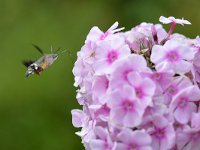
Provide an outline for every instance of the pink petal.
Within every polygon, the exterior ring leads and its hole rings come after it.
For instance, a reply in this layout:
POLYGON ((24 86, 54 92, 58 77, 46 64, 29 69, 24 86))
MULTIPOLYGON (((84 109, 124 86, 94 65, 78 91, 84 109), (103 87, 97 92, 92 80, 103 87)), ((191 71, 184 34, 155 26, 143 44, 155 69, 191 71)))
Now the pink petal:
POLYGON ((112 108, 110 114, 111 121, 112 121, 117 124, 121 124, 120 125, 123 123, 123 119, 125 115, 125 113, 122 108, 118 108, 120 107, 116 108, 113 110, 112 108))
POLYGON ((127 76, 128 81, 135 87, 139 86, 141 84, 142 80, 142 78, 138 72, 130 72, 127 76))
POLYGON ((132 136, 132 132, 129 128, 125 128, 118 134, 117 138, 121 141, 126 144, 131 144, 132 143, 131 134, 132 136))
POLYGON ((183 18, 181 19, 176 19, 176 23, 183 25, 185 24, 190 25, 191 24, 188 20, 184 20, 183 18))
POLYGON ((96 139, 94 139, 89 142, 91 143, 89 143, 92 150, 106 150, 105 145, 106 144, 105 141, 96 139))
POLYGON ((160 16, 159 21, 163 23, 164 24, 168 24, 172 22, 171 20, 163 16, 160 16))
POLYGON ((124 117, 123 121, 123 125, 127 127, 133 127, 137 126, 141 123, 142 119, 142 117, 138 114, 135 112, 127 112, 125 116, 124 117))
POLYGON ((143 130, 141 131, 134 131, 132 134, 132 138, 131 138, 134 142, 136 145, 141 146, 141 147, 146 146, 151 144, 151 137, 143 130))
MULTIPOLYGON (((114 39, 110 41, 109 40, 110 47, 113 49, 117 49, 121 51, 121 47, 126 46, 124 39, 125 38, 118 37, 114 39)), ((128 46, 128 45, 127 44, 127 46, 128 46)), ((129 48, 128 47, 128 49, 129 49, 129 48)), ((129 51, 130 53, 130 50, 129 51)))
POLYGON ((120 105, 123 99, 122 98, 120 94, 119 90, 117 90, 113 91, 112 93, 110 93, 107 103, 110 108, 114 108, 120 105))
POLYGON ((142 86, 144 90, 146 95, 151 96, 155 95, 154 94, 155 89, 156 87, 153 81, 147 78, 144 78, 142 85, 142 86))
POLYGON ((156 64, 162 61, 164 57, 166 52, 164 51, 166 51, 164 47, 159 45, 154 45, 152 49, 152 53, 150 58, 152 62, 156 64))
POLYGON ((191 126, 194 128, 200 128, 200 112, 198 113, 193 113, 192 115, 191 126))
POLYGON ((98 127, 95 127, 95 133, 100 139, 105 140, 107 139, 108 133, 107 134, 106 129, 100 126, 96 126, 98 127))
POLYGON ((78 109, 74 109, 71 111, 72 117, 72 123, 74 127, 82 127, 84 118, 85 117, 83 111, 78 109))
POLYGON ((199 101, 200 99, 200 91, 198 87, 196 86, 192 86, 188 88, 187 89, 188 96, 190 101, 199 101))
POLYGON ((96 61, 93 66, 94 70, 95 70, 95 74, 98 75, 102 75, 110 73, 110 65, 112 64, 109 64, 106 58, 103 58, 103 59, 96 61))
POLYGON ((152 147, 148 146, 143 146, 145 147, 142 147, 138 150, 153 150, 152 147))
POLYGON ((152 141, 151 146, 153 150, 160 150, 160 140, 159 140, 156 138, 152 138, 152 141))
POLYGON ((129 148, 129 146, 125 144, 121 143, 117 143, 117 145, 116 150, 128 150, 129 148))
POLYGON ((182 59, 189 61, 194 59, 195 53, 194 49, 188 46, 178 46, 180 47, 176 50, 181 54, 182 59))
POLYGON ((173 68, 176 73, 182 74, 186 73, 190 71, 192 67, 192 63, 184 60, 180 60, 179 62, 173 64, 173 68))
POLYGON ((156 115, 153 117, 153 119, 154 125, 158 128, 163 128, 167 126, 168 122, 169 121, 162 116, 156 115))
POLYGON ((111 31, 117 28, 119 23, 117 21, 106 31, 111 31))
POLYGON ((99 29, 99 28, 95 26, 95 27, 92 28, 89 33, 87 37, 86 42, 90 41, 94 41, 99 40, 100 35, 104 33, 99 29))
POLYGON ((199 138, 195 140, 194 139, 192 143, 191 141, 192 145, 192 148, 190 149, 195 150, 199 150, 200 146, 200 135, 199 138))
POLYGON ((197 109, 195 104, 193 103, 188 103, 188 106, 183 108, 179 108, 178 106, 174 113, 174 115, 177 121, 181 123, 181 124, 185 124, 188 123, 189 119, 190 121, 191 113, 196 111, 196 109, 197 109))

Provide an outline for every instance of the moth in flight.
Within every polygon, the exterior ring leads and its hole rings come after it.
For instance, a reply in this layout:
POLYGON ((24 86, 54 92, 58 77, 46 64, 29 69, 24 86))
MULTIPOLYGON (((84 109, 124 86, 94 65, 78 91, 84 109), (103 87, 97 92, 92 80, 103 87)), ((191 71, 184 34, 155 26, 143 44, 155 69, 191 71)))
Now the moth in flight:
MULTIPOLYGON (((56 50, 58 51, 53 52, 51 47, 51 54, 45 54, 42 50, 41 48, 36 45, 33 44, 34 47, 41 53, 42 57, 41 57, 37 60, 36 61, 30 60, 23 61, 23 63, 27 68, 27 72, 26 70, 25 76, 28 77, 33 74, 37 74, 39 75, 50 66, 51 66, 58 57, 58 53, 60 49, 56 50)), ((61 52, 67 51, 65 50, 61 52)))

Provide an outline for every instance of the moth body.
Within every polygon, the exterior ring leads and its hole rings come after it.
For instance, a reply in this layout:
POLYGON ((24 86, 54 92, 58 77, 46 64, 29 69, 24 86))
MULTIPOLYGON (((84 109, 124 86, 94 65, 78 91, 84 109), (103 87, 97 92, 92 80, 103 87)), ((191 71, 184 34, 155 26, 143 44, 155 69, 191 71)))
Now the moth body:
POLYGON ((38 46, 34 45, 33 46, 42 54, 42 58, 41 56, 38 60, 34 61, 30 60, 31 61, 24 61, 23 63, 27 68, 27 72, 26 70, 25 76, 28 77, 33 74, 37 74, 39 75, 50 66, 51 66, 58 57, 58 54, 57 53, 47 54, 43 53, 43 52, 38 46))

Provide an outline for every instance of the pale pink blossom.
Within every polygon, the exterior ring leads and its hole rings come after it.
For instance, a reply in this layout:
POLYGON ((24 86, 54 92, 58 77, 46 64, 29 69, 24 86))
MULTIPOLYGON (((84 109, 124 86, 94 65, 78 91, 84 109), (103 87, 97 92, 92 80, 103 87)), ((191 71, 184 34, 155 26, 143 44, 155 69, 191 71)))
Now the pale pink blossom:
POLYGON ((191 119, 191 117, 192 113, 197 111, 197 107, 194 102, 200 100, 200 91, 198 87, 196 86, 189 86, 189 87, 182 89, 173 99, 170 105, 170 108, 173 112, 175 118, 179 123, 184 124, 188 123, 191 119))
POLYGON ((130 82, 128 80, 128 74, 132 72, 143 72, 148 70, 147 64, 143 56, 138 55, 136 54, 132 54, 125 58, 121 59, 117 61, 113 64, 112 70, 110 78, 110 86, 113 90, 114 89, 125 84, 129 84, 130 82))
POLYGON ((95 54, 97 61, 93 64, 93 68, 95 71, 95 73, 99 75, 109 73, 111 72, 112 64, 117 60, 126 56, 130 55, 130 50, 127 44, 125 44, 124 38, 118 37, 116 38, 115 38, 111 41, 102 41, 99 45, 97 50, 96 51, 96 56, 95 54))
POLYGON ((158 24, 154 25, 150 23, 141 23, 141 24, 131 29, 131 31, 126 32, 125 35, 126 41, 131 49, 136 52, 146 48, 150 48, 148 47, 159 43, 167 36, 167 33, 162 26, 163 25, 158 24))
POLYGON ((163 24, 167 24, 171 23, 171 26, 168 32, 168 34, 161 42, 161 44, 164 44, 168 39, 169 41, 169 39, 173 32, 175 28, 176 24, 182 24, 180 25, 188 24, 192 24, 188 21, 183 19, 176 19, 173 17, 169 17, 167 18, 163 16, 162 15, 159 19, 159 21, 163 23, 163 24))
POLYGON ((175 133, 174 129, 172 125, 167 119, 162 116, 158 115, 155 115, 153 118, 152 123, 152 127, 150 124, 149 127, 147 130, 150 135, 151 135, 152 141, 151 145, 154 150, 167 150, 173 147, 175 143, 175 133))
POLYGON ((187 20, 182 19, 184 18, 180 19, 177 19, 171 16, 167 18, 163 16, 162 15, 159 19, 159 21, 163 23, 164 24, 174 23, 184 25, 185 24, 189 24, 187 25, 192 24, 187 20))
POLYGON ((118 28, 118 22, 114 23, 106 32, 101 31, 98 27, 93 27, 90 31, 84 44, 81 49, 77 54, 77 59, 74 65, 73 72, 75 79, 74 85, 78 88, 76 98, 82 109, 75 109, 71 111, 73 126, 81 130, 75 133, 80 137, 86 150, 129 150, 133 149, 140 150, 199 150, 200 144, 200 39, 198 36, 194 39, 189 38, 179 33, 173 33, 174 29, 177 24, 190 24, 187 20, 179 19, 172 17, 166 18, 161 16, 159 20, 165 24, 171 23, 171 26, 167 34, 161 24, 142 23, 128 31, 124 32, 120 32, 123 28, 118 28))
POLYGON ((163 92, 164 97, 165 95, 164 103, 169 105, 173 98, 177 94, 183 89, 188 87, 192 85, 192 82, 186 77, 175 77, 173 81, 172 79, 172 81, 168 83, 163 92))
POLYGON ((89 144, 91 149, 94 150, 115 150, 116 148, 116 142, 113 142, 109 134, 108 130, 99 126, 95 127, 94 131, 96 136, 97 137, 93 139, 89 142, 91 143, 89 144))
POLYGON ((131 87, 127 85, 123 87, 115 90, 116 91, 111 92, 110 97, 109 95, 108 105, 110 108, 110 117, 114 124, 115 123, 117 125, 121 125, 127 127, 133 127, 137 126, 141 123, 142 119, 142 116, 144 112, 144 108, 142 104, 137 98, 135 92, 132 87, 131 87))
POLYGON ((184 126, 184 128, 180 129, 177 130, 177 149, 186 150, 199 150, 200 144, 200 128, 192 128, 189 126, 184 126))
POLYGON ((155 67, 157 71, 163 71, 176 73, 181 74, 186 73, 190 71, 192 67, 192 59, 194 58, 195 54, 195 53, 194 49, 186 45, 178 43, 177 41, 176 41, 171 40, 167 41, 165 45, 161 46, 159 45, 155 45, 152 50, 151 60, 154 64, 155 62, 155 67))
POLYGON ((131 85, 134 89, 136 94, 136 97, 140 100, 144 107, 151 105, 152 105, 152 98, 154 94, 156 86, 155 85, 152 80, 148 78, 144 78, 137 72, 132 72, 130 73, 129 73, 127 78, 131 85))
POLYGON ((122 26, 122 28, 118 28, 117 30, 118 24, 118 22, 116 22, 105 32, 101 31, 97 26, 93 27, 90 31, 85 42, 86 43, 90 41, 96 41, 103 40, 110 36, 111 35, 124 29, 122 26))
POLYGON ((102 104, 106 103, 106 94, 109 87, 109 80, 107 76, 105 75, 101 75, 99 76, 95 76, 92 86, 92 91, 93 91, 92 93, 94 101, 96 101, 98 104, 98 102, 102 104))
POLYGON ((126 128, 124 129, 119 133, 118 138, 119 141, 121 141, 117 143, 117 147, 116 150, 130 150, 134 149, 139 150, 153 150, 150 145, 151 143, 151 137, 148 135, 149 134, 144 131, 146 130, 139 130, 133 131, 130 129, 126 128))

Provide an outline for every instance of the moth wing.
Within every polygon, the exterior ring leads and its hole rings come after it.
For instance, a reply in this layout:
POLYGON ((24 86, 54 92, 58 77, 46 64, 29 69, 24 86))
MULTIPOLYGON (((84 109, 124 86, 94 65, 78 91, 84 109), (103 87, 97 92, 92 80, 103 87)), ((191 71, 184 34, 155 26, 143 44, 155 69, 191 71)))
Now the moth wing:
POLYGON ((24 66, 28 67, 35 62, 32 60, 25 60, 21 62, 25 65, 24 66))
POLYGON ((44 54, 44 53, 40 47, 34 44, 32 44, 43 56, 44 54))

